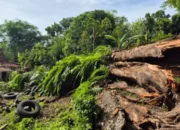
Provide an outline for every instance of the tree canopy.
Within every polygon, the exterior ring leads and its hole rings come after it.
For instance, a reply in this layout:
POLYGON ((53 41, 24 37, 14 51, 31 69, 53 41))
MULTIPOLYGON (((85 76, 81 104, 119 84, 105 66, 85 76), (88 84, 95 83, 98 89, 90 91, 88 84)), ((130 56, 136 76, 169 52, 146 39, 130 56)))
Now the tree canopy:
POLYGON ((178 0, 166 0, 163 5, 165 8, 167 6, 177 9, 177 10, 180 14, 180 1, 178 0))
POLYGON ((39 40, 40 33, 37 28, 33 25, 32 25, 25 21, 19 20, 11 21, 11 20, 9 21, 5 21, 5 23, 1 25, 0 26, 0 37, 6 42, 7 42, 10 48, 13 53, 14 59, 14 61, 17 61, 17 56, 18 52, 22 52, 27 49, 31 49, 35 43, 39 41, 40 39, 39 40))

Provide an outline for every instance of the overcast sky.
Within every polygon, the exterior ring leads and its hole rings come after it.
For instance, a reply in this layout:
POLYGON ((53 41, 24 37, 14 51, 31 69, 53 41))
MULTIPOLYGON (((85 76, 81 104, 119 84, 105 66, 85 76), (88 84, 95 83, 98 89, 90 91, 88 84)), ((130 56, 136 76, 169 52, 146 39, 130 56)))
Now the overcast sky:
MULTIPOLYGON (((160 7, 165 0, 0 0, 0 24, 1 24, 6 20, 10 20, 19 19, 24 20, 38 27, 41 32, 45 34, 45 28, 50 25, 54 22, 58 22, 63 18, 67 17, 76 16, 86 11, 89 11, 97 9, 110 10, 115 10, 118 12, 117 16, 126 16, 130 22, 134 21, 141 17, 144 17, 145 13, 149 12, 152 13, 160 9, 160 7)), ((173 14, 176 12, 172 9, 168 9, 167 8, 166 13, 173 14)))

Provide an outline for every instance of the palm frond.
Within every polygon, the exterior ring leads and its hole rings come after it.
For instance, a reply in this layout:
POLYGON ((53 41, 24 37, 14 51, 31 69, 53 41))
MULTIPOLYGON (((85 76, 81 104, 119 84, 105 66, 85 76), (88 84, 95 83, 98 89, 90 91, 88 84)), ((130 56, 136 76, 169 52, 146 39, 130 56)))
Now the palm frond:
POLYGON ((104 35, 106 39, 109 39, 115 41, 117 44, 118 40, 116 38, 110 35, 104 35))

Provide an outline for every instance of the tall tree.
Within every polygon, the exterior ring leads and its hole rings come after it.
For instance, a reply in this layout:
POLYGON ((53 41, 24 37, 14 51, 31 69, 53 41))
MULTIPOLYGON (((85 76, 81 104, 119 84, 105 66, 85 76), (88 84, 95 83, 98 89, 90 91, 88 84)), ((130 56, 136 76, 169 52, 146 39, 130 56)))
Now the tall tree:
POLYGON ((75 18, 74 19, 71 25, 67 31, 65 33, 65 41, 66 43, 64 51, 65 49, 67 53, 67 54, 84 52, 88 51, 88 52, 93 50, 96 46, 101 45, 107 43, 104 38, 104 35, 107 34, 111 34, 112 31, 115 26, 115 19, 113 15, 109 13, 102 10, 94 10, 96 11, 86 12, 80 15, 75 18), (84 39, 87 38, 89 39, 84 39), (85 42, 87 43, 82 43, 85 42))
POLYGON ((46 27, 45 30, 48 32, 46 33, 52 37, 54 37, 62 35, 70 26, 74 18, 72 17, 68 17, 70 18, 64 18, 58 23, 54 22, 51 26, 46 27))
POLYGON ((145 18, 145 24, 146 28, 145 33, 146 31, 146 36, 147 42, 151 42, 150 41, 152 38, 153 33, 154 35, 155 27, 155 20, 150 13, 146 13, 145 18))
POLYGON ((166 34, 168 34, 170 31, 171 22, 169 18, 170 18, 170 15, 169 14, 165 14, 165 11, 163 10, 158 10, 158 11, 152 14, 153 19, 154 17, 155 23, 155 27, 156 31, 162 31, 166 34))
POLYGON ((171 29, 171 33, 174 34, 180 34, 180 14, 176 14, 172 16, 171 21, 172 22, 171 29))
POLYGON ((63 18, 60 22, 61 27, 62 25, 63 31, 63 32, 67 30, 71 25, 71 23, 72 23, 74 18, 72 17, 68 17, 70 18, 63 18))
POLYGON ((39 41, 40 39, 39 40, 40 33, 37 28, 33 25, 32 25, 25 21, 17 20, 13 21, 9 20, 11 21, 5 21, 5 23, 1 25, 0 26, 0 37, 5 41, 9 44, 8 45, 13 53, 14 55, 14 61, 17 61, 17 56, 18 52, 22 52, 27 49, 31 49, 35 43, 39 41))
POLYGON ((58 36, 61 34, 62 34, 63 31, 61 26, 57 23, 53 22, 55 23, 53 24, 50 26, 49 26, 46 28, 45 29, 49 35, 53 37, 58 36))

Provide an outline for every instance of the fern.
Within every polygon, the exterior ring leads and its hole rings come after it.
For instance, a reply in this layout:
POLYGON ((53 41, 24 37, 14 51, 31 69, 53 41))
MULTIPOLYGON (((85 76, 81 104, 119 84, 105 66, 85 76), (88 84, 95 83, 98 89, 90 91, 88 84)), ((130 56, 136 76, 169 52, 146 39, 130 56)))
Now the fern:
POLYGON ((90 76, 88 80, 91 81, 92 84, 98 83, 96 82, 104 79, 108 76, 109 72, 108 67, 103 65, 101 67, 93 71, 93 72, 90 76))
MULTIPOLYGON (((63 93, 62 88, 65 89, 69 89, 74 88, 80 85, 80 83, 84 82, 84 81, 88 80, 94 70, 100 68, 102 69, 101 65, 105 64, 105 62, 102 56, 110 53, 111 51, 110 47, 100 46, 94 50, 94 52, 87 55, 78 55, 80 56, 75 55, 71 55, 57 62, 55 66, 50 70, 46 78, 39 84, 39 88, 41 92, 42 93, 46 95, 61 95, 59 94, 63 93)), ((106 71, 107 69, 103 70, 106 71)))

